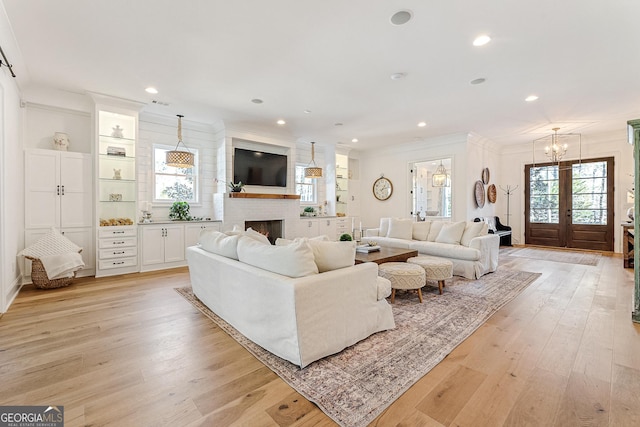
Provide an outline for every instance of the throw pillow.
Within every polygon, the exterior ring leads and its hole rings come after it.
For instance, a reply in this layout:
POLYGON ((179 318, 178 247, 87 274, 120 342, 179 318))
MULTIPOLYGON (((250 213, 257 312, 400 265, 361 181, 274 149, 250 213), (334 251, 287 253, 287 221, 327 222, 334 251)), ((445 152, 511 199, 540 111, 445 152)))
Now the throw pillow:
POLYGON ((43 236, 30 246, 22 250, 18 255, 28 256, 39 259, 46 256, 57 255, 67 253, 76 253, 81 252, 82 248, 73 243, 66 237, 60 233, 57 229, 52 227, 49 232, 43 236))
POLYGON ((461 239, 460 244, 464 246, 469 246, 471 240, 476 237, 479 236, 483 228, 486 224, 482 222, 467 222, 461 239))
POLYGON ((246 236, 240 236, 237 248, 239 261, 274 273, 294 278, 298 277, 302 277, 318 273, 318 269, 314 260, 313 251, 307 242, 300 240, 285 246, 266 245, 251 238, 246 236))
POLYGON ((431 224, 429 232, 427 237, 427 241, 434 242, 436 239, 440 231, 445 223, 442 221, 433 221, 431 224))
POLYGON ((414 222, 412 226, 412 236, 414 240, 426 241, 431 227, 431 221, 424 221, 420 222, 414 222))
POLYGON ((390 218, 381 218, 380 221, 379 233, 378 236, 382 236, 383 237, 387 236, 389 227, 389 224, 390 218))
POLYGON ((237 246, 240 235, 232 235, 230 236, 224 233, 212 230, 204 229, 200 234, 199 239, 199 243, 202 249, 206 251, 232 259, 238 260, 237 246))
POLYGON ((244 234, 244 235, 253 239, 259 242, 270 245, 270 242, 266 236, 256 231, 251 228, 248 228, 244 234))
POLYGON ((314 259, 320 273, 347 267, 355 265, 355 252, 356 250, 354 242, 335 242, 309 239, 308 242, 313 251, 314 259))
POLYGON ((488 225, 486 223, 482 222, 483 225, 481 231, 479 233, 480 236, 489 234, 488 233, 488 225))
POLYGON ((459 246, 463 234, 465 229, 466 222, 464 221, 454 223, 444 224, 436 238, 435 242, 439 243, 458 244, 459 246))
POLYGON ((387 237, 392 238, 396 238, 408 240, 412 240, 412 226, 413 222, 409 219, 403 219, 391 218, 389 222, 389 227, 387 237))

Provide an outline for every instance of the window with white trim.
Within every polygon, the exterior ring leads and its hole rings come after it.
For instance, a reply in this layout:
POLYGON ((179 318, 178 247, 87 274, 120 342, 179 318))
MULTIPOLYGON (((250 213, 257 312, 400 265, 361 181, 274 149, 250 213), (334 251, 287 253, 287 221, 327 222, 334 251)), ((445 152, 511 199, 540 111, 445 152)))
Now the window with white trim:
POLYGON ((295 172, 295 180, 296 194, 300 195, 300 202, 303 204, 313 204, 317 203, 317 188, 316 179, 305 178, 305 174, 304 171, 306 166, 300 165, 296 165, 295 172))
POLYGON ((194 155, 194 168, 179 168, 167 166, 165 162, 166 158, 166 152, 176 148, 173 146, 169 146, 154 144, 153 147, 153 196, 154 202, 163 202, 184 201, 195 203, 199 201, 198 192, 198 181, 197 177, 199 156, 198 158, 198 149, 188 148, 194 155))

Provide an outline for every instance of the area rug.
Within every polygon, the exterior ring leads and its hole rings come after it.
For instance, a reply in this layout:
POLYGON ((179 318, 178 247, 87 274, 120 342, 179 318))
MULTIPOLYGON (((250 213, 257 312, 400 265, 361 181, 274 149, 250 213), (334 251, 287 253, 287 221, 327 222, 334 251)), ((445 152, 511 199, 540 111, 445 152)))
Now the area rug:
POLYGON ((500 253, 505 255, 510 256, 544 260, 567 263, 595 266, 597 265, 601 257, 601 253, 593 252, 587 252, 563 250, 532 248, 516 248, 500 253))
POLYGON ((366 426, 412 385, 427 373, 500 308, 514 298, 540 275, 539 274, 505 269, 500 270, 473 281, 457 277, 447 281, 444 295, 438 295, 437 283, 423 288, 424 303, 419 304, 416 292, 397 292, 393 310, 397 329, 377 333, 339 353, 315 362, 302 369, 268 352, 246 338, 212 312, 193 295, 190 287, 175 289, 184 297, 302 395, 314 403, 339 425, 354 427, 366 426))

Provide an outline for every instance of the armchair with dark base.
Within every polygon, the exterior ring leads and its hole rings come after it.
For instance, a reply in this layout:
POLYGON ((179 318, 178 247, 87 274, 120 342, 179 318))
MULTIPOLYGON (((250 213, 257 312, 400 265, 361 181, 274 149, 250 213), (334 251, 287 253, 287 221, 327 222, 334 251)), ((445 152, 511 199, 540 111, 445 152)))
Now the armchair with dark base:
POLYGON ((497 216, 492 217, 478 218, 474 218, 474 222, 486 222, 488 225, 488 232, 491 234, 496 234, 500 236, 500 246, 512 246, 512 228, 508 226, 502 224, 497 216))

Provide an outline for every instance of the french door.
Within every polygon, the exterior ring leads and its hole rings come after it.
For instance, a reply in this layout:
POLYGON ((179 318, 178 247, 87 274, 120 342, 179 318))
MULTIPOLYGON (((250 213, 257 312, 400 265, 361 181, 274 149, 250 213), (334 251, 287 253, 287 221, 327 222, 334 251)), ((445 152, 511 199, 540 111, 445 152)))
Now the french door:
POLYGON ((613 251, 614 214, 613 210, 614 194, 614 162, 611 158, 605 158, 530 165, 525 165, 525 243, 537 245, 613 251))

